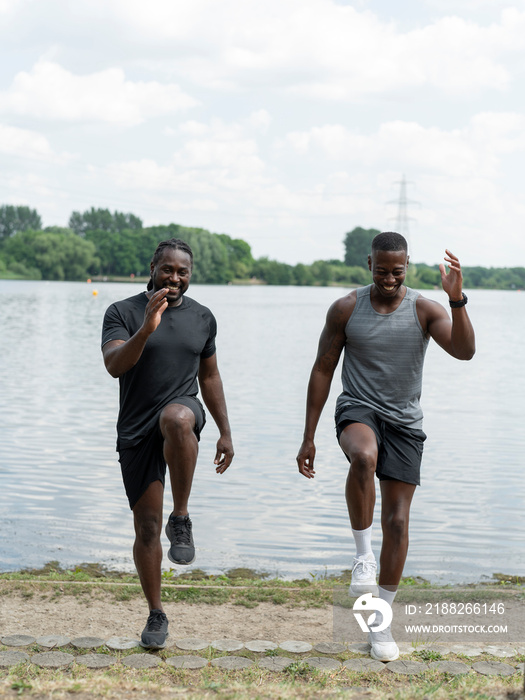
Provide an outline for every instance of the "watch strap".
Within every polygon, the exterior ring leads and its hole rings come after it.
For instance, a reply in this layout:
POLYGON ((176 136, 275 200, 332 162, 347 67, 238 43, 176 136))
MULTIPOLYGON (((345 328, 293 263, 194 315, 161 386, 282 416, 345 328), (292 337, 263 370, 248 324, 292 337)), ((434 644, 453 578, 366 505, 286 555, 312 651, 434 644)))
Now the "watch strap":
POLYGON ((466 305, 468 301, 468 298, 464 292, 462 292, 462 299, 458 301, 455 301, 449 300, 450 307, 453 308, 460 308, 466 305))

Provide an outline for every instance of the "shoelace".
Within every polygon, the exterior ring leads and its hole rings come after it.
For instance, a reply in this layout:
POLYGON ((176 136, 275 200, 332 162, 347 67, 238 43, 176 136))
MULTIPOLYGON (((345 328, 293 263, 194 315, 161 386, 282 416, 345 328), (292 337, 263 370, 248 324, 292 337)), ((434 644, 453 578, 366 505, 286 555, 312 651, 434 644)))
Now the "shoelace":
POLYGON ((190 545, 191 543, 190 537, 191 533, 191 523, 186 519, 182 521, 178 520, 172 520, 172 524, 174 529, 176 540, 185 544, 190 545))
POLYGON ((353 571, 355 571, 358 566, 362 566, 362 572, 363 576, 373 577, 375 574, 376 567, 375 562, 361 559, 354 559, 353 571))
POLYGON ((147 625, 148 629, 152 631, 156 631, 160 630, 163 624, 164 620, 164 613, 160 612, 151 612, 148 618, 147 625))

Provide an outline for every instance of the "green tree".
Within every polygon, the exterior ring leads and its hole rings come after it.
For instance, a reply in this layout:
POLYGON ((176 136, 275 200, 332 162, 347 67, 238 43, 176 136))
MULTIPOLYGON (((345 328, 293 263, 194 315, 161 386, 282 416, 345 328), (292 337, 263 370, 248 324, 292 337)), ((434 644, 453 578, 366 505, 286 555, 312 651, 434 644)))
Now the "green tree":
POLYGON ((357 266, 367 268, 367 260, 371 250, 371 245, 373 238, 381 231, 374 229, 370 229, 366 230, 360 227, 356 227, 351 231, 347 233, 344 240, 345 252, 345 257, 344 261, 346 265, 353 266, 357 266))
POLYGON ((475 266, 477 267, 462 268, 463 280, 463 286, 466 288, 471 288, 482 287, 484 282, 486 281, 488 277, 486 268, 475 266))
POLYGON ((415 268, 417 272, 417 278, 426 288, 441 287, 441 276, 438 266, 431 267, 425 264, 418 264, 410 266, 415 268))
POLYGON ((510 288, 522 289, 525 288, 525 267, 516 267, 514 268, 510 268, 509 271, 512 275, 512 279, 510 283, 510 288))
POLYGON ((314 283, 324 286, 326 286, 333 281, 332 266, 326 261, 321 260, 313 262, 310 269, 315 281, 314 283))
POLYGON ((315 282, 315 278, 312 272, 311 267, 301 263, 294 266, 293 271, 295 282, 298 286, 313 285, 315 282))
POLYGON ((0 207, 0 241, 7 239, 19 232, 30 229, 37 230, 41 230, 41 219, 37 211, 26 206, 20 206, 4 205, 0 207))
POLYGON ((333 281, 342 284, 346 284, 354 286, 363 286, 370 283, 371 279, 369 270, 358 266, 347 266, 341 263, 338 265, 332 265, 332 277, 333 281))
POLYGON ((525 285, 525 268, 476 268, 464 268, 464 287, 481 287, 487 289, 505 289, 509 290, 518 289, 523 289, 525 285), (483 270, 483 275, 479 274, 480 270, 483 270))
POLYGON ((85 237, 89 231, 104 231, 114 233, 119 233, 125 230, 142 230, 142 223, 141 219, 130 213, 123 213, 115 211, 113 214, 107 209, 98 209, 92 208, 82 213, 75 211, 71 214, 69 221, 69 226, 78 236, 85 237))
POLYGON ((98 273, 102 275, 128 276, 132 274, 139 275, 145 275, 149 274, 150 261, 157 244, 155 237, 147 234, 146 230, 124 230, 120 232, 113 232, 102 230, 91 230, 86 233, 85 240, 93 243, 100 262, 98 273))
POLYGON ((224 246, 228 257, 229 274, 230 280, 235 279, 244 279, 249 276, 253 263, 253 258, 250 245, 245 241, 241 239, 233 239, 229 236, 225 234, 217 234, 219 239, 224 246))
POLYGON ((269 260, 266 256, 256 260, 253 265, 252 272, 253 276, 260 280, 265 282, 270 285, 289 285, 295 282, 293 266, 273 260, 269 260))
POLYGON ((14 270, 21 277, 35 279, 34 270, 38 270, 43 280, 76 280, 85 278, 92 268, 97 265, 95 250, 93 243, 81 239, 70 231, 62 229, 54 232, 28 230, 16 234, 6 241, 3 250, 9 269, 14 270))

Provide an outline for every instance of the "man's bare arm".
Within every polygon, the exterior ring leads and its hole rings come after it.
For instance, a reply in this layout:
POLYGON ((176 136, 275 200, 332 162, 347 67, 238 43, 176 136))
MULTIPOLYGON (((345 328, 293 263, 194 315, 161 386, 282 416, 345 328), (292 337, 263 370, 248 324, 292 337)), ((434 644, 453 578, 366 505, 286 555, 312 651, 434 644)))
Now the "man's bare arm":
POLYGON ((314 442, 315 432, 323 409, 330 391, 331 382, 343 348, 346 342, 345 327, 355 303, 347 297, 334 303, 328 312, 325 326, 321 334, 316 360, 312 369, 308 386, 306 408, 305 427, 302 444, 297 457, 297 462, 300 473, 309 478, 313 478, 314 474, 315 446, 314 442))
MULTIPOLYGON (((447 352, 452 356, 461 360, 470 360, 475 353, 475 334, 465 306, 451 309, 452 322, 445 309, 439 304, 428 300, 418 300, 418 304, 423 310, 426 323, 426 329, 430 336, 447 352)), ((460 301, 462 297, 462 276, 460 263, 457 257, 448 250, 445 259, 449 265, 449 271, 447 275, 444 264, 440 265, 443 290, 448 294, 450 301, 460 301)))
POLYGON ((234 452, 222 380, 218 368, 216 354, 200 361, 199 376, 199 383, 202 397, 216 424, 220 434, 214 462, 217 473, 223 473, 229 466, 234 456, 234 452))

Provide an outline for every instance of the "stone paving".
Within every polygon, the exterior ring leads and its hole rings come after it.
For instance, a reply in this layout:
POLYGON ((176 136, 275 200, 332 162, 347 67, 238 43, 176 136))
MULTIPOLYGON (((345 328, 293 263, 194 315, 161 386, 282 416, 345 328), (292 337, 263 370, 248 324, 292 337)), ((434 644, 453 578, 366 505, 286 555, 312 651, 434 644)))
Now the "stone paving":
POLYGON ((21 663, 33 664, 39 667, 53 669, 66 668, 76 663, 91 669, 103 669, 119 664, 136 669, 160 667, 164 664, 174 668, 199 669, 209 665, 230 670, 239 670, 255 666, 280 673, 295 662, 300 661, 319 671, 334 671, 344 669, 355 672, 389 672, 408 676, 417 675, 429 669, 455 676, 470 673, 493 676, 507 676, 524 672, 524 663, 519 662, 525 653, 525 645, 420 645, 417 650, 427 652, 425 661, 409 658, 417 649, 407 643, 399 644, 401 659, 387 663, 377 662, 368 656, 369 648, 367 644, 346 644, 330 641, 324 641, 314 644, 299 640, 286 640, 278 644, 267 640, 250 640, 245 642, 235 639, 208 640, 197 638, 168 640, 165 652, 171 655, 164 658, 154 652, 147 652, 140 647, 138 639, 114 636, 107 639, 85 636, 71 639, 62 635, 47 635, 35 638, 29 635, 13 633, 0 637, 0 644, 8 648, 0 651, 0 669, 7 669, 21 663), (254 659, 234 653, 245 650, 257 655, 254 659), (442 657, 461 655, 461 660, 449 660, 442 657), (353 657, 342 661, 338 656, 352 653, 353 657), (210 659, 215 651, 229 654, 210 659), (503 658, 504 662, 487 657, 503 658))

